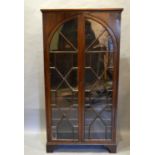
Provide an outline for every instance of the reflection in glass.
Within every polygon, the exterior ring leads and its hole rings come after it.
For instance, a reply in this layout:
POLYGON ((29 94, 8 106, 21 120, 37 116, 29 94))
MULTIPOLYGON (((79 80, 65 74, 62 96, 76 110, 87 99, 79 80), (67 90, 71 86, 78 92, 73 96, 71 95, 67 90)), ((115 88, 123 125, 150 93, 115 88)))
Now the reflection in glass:
POLYGON ((85 33, 86 39, 86 49, 89 51, 107 51, 112 52, 113 50, 113 46, 112 39, 107 30, 100 24, 93 20, 89 19, 87 19, 85 23, 85 27, 86 29, 85 33))
POLYGON ((86 29, 86 39, 85 62, 85 139, 111 139, 112 137, 112 96, 113 74, 113 42, 111 37, 106 29, 100 24, 90 19, 87 19, 85 23, 86 29))
POLYGON ((78 68, 77 65, 77 19, 73 19, 69 21, 68 21, 61 26, 59 28, 55 33, 52 39, 50 46, 50 53, 49 51, 50 59, 50 67, 51 77, 50 75, 51 83, 52 113, 52 138, 53 140, 60 139, 70 139, 77 140, 78 138, 78 106, 77 102, 78 102, 77 73, 78 68))

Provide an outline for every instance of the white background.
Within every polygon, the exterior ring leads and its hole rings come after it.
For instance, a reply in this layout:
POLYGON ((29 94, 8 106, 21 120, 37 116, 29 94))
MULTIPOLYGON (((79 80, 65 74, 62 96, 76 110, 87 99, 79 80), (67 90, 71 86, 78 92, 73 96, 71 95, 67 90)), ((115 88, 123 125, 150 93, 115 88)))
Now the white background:
MULTIPOLYGON (((145 1, 138 0, 136 1, 132 0, 131 5, 131 17, 130 15, 131 23, 131 59, 130 63, 131 71, 131 92, 131 155, 155 154, 154 147, 155 128, 154 121, 155 116, 154 113, 155 106, 154 105, 155 102, 154 97, 154 88, 155 84, 154 80, 155 76, 154 69, 155 64, 154 57, 154 36, 155 32, 154 11, 154 1, 149 0, 145 1)), ((24 66, 23 65, 23 59, 24 57, 23 52, 24 46, 23 42, 24 37, 23 34, 24 30, 23 19, 23 2, 20 0, 16 0, 12 1, 5 1, 1 2, 0 9, 1 13, 0 14, 1 23, 0 28, 0 50, 1 54, 0 61, 1 76, 0 83, 0 94, 1 92, 0 100, 1 106, 0 110, 1 132, 0 136, 1 148, 0 150, 1 154, 14 154, 19 155, 23 154, 23 131, 24 133, 23 124, 24 119, 23 116, 24 106, 23 102, 24 98, 23 92, 24 88, 23 73, 24 66)))
MULTIPOLYGON (((128 142, 125 142, 126 138, 129 142, 129 132, 130 126, 129 122, 130 102, 130 82, 129 84, 130 76, 129 62, 130 52, 130 25, 129 12, 130 14, 129 0, 109 0, 111 1, 103 0, 80 0, 76 1, 70 0, 66 1, 62 0, 52 0, 47 1, 43 0, 25 0, 24 36, 24 46, 25 44, 24 53, 24 84, 25 82, 24 91, 24 101, 25 139, 25 150, 26 154, 30 153, 34 154, 30 150, 30 145, 29 141, 31 141, 31 148, 33 149, 32 143, 33 139, 29 139, 28 134, 32 134, 31 137, 35 134, 40 134, 45 132, 45 118, 44 101, 44 81, 43 58, 43 53, 42 22, 42 15, 40 11, 41 8, 103 8, 123 8, 124 10, 122 13, 121 31, 120 66, 120 80, 119 84, 118 115, 118 121, 117 125, 118 129, 118 143, 123 141, 127 145, 122 147, 129 150, 129 146, 128 142)), ((42 147, 45 148, 45 142, 42 142, 42 147)), ((45 149, 42 149, 43 153, 45 152, 45 149)), ((37 141, 41 141, 38 137, 37 141)))

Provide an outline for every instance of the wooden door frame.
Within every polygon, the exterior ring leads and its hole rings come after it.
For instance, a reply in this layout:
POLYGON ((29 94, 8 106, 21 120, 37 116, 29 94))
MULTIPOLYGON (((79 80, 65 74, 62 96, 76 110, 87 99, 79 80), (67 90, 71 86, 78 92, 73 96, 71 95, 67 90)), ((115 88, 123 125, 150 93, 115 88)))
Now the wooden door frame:
POLYGON ((85 15, 82 14, 78 15, 78 87, 79 85, 78 90, 78 105, 79 109, 78 113, 79 119, 79 141, 82 142, 83 142, 84 138, 84 130, 85 132, 84 125, 84 95, 85 97, 84 90, 84 73, 85 57, 84 53, 85 47, 85 23, 84 16, 85 15))

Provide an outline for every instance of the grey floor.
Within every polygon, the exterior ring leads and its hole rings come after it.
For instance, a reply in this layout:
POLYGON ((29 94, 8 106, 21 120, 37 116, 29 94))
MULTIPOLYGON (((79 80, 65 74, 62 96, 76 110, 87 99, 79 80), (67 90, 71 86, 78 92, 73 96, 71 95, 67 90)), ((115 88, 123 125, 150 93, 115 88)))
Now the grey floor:
MULTIPOLYGON (((49 153, 46 153, 45 147, 46 141, 46 137, 45 133, 41 132, 43 133, 37 133, 39 134, 33 133, 25 133, 25 146, 24 151, 25 149, 25 155, 45 155, 49 153)), ((79 147, 75 146, 69 147, 69 148, 65 146, 61 146, 61 147, 56 149, 54 152, 54 154, 60 154, 58 155, 69 154, 73 154, 75 155, 80 153, 81 154, 85 154, 94 155, 99 153, 104 155, 109 154, 106 150, 102 149, 104 148, 99 146, 98 147, 90 146, 89 147, 77 146, 79 147)), ((117 154, 120 155, 129 155, 130 153, 130 147, 129 142, 130 144, 129 136, 128 132, 123 132, 125 133, 121 133, 121 135, 119 135, 118 145, 117 150, 117 154)))

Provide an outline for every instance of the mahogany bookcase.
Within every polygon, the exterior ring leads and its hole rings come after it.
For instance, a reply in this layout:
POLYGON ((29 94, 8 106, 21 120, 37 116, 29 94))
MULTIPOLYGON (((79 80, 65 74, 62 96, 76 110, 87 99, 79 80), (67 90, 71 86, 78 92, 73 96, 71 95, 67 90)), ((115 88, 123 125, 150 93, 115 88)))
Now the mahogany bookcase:
POLYGON ((120 39, 120 31, 121 13, 123 9, 119 8, 108 8, 104 9, 42 9, 43 23, 43 34, 44 56, 45 88, 46 123, 47 129, 47 144, 46 146, 47 152, 52 152, 55 146, 63 144, 68 145, 102 145, 110 151, 108 152, 116 152, 116 115, 117 109, 118 87, 119 63, 120 39))

